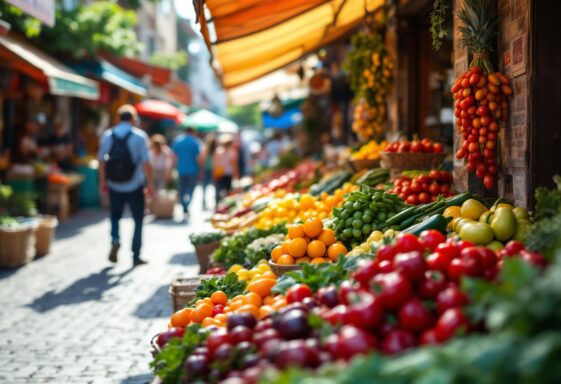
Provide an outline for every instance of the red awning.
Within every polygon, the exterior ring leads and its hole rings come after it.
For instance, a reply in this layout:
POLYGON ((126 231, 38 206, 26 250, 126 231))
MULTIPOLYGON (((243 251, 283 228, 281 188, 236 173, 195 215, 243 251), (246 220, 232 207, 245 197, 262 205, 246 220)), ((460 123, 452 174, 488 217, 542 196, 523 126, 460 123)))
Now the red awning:
POLYGON ((159 100, 145 100, 136 104, 135 107, 139 115, 153 118, 158 119, 170 119, 174 120, 178 123, 181 123, 185 118, 185 114, 173 105, 167 102, 159 100))

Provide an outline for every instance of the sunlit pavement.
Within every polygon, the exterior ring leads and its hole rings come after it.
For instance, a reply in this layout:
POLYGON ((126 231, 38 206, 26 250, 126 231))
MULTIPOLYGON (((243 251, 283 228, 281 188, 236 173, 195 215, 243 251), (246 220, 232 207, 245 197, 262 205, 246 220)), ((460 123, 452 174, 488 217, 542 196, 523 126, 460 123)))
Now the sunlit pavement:
POLYGON ((172 309, 168 292, 169 282, 178 275, 193 275, 199 272, 194 250, 187 237, 189 232, 204 228, 210 213, 202 211, 201 191, 198 187, 191 208, 192 214, 189 223, 181 222, 181 209, 176 206, 176 220, 153 220, 150 216, 145 219, 142 257, 150 263, 133 269, 130 247, 133 225, 130 216, 123 220, 121 226, 122 243, 118 262, 114 267, 107 259, 109 248, 109 223, 106 210, 82 211, 60 225, 50 254, 21 268, 12 270, 0 270, 0 376, 0 383, 144 383, 151 381, 149 341, 154 334, 165 328, 172 309))

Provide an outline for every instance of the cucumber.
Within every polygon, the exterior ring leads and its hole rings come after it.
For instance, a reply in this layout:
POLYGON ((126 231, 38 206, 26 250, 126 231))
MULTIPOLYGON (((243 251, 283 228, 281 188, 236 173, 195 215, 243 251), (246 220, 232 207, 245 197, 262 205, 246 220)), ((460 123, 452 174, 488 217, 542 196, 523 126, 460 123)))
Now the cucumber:
POLYGON ((412 216, 412 215, 416 209, 416 206, 412 206, 398 213, 397 215, 393 216, 386 221, 386 225, 389 227, 393 225, 398 224, 402 222, 412 216))
POLYGON ((444 200, 446 205, 446 207, 455 206, 461 206, 464 202, 473 197, 469 192, 464 192, 466 193, 459 194, 457 195, 444 200))
POLYGON ((436 214, 431 216, 419 223, 404 230, 402 232, 413 234, 417 236, 425 230, 432 229, 437 230, 445 234, 446 234, 446 228, 449 221, 443 216, 439 214, 436 214))

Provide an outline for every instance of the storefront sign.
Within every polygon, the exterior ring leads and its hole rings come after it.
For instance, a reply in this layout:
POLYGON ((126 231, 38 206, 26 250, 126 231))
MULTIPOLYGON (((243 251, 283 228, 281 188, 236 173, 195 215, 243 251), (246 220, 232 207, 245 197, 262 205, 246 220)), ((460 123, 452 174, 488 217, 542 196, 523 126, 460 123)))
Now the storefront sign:
POLYGON ((8 3, 10 3, 19 8, 26 13, 42 21, 47 25, 51 27, 55 25, 55 0, 7 0, 8 3))

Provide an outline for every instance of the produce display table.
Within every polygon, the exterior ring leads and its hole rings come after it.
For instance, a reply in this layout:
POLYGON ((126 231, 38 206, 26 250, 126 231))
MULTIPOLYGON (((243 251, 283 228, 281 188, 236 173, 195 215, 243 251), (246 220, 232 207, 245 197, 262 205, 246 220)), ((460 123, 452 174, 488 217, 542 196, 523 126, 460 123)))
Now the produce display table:
POLYGON ((79 187, 85 178, 80 175, 69 175, 69 183, 49 183, 48 190, 48 198, 47 200, 48 210, 54 212, 61 221, 69 217, 70 215, 78 210, 79 192, 79 187))

